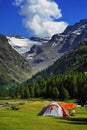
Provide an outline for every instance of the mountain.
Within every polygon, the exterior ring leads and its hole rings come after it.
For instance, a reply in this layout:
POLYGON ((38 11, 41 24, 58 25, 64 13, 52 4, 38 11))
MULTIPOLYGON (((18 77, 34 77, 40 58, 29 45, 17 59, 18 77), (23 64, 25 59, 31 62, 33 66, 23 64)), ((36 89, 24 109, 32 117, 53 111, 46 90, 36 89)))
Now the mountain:
POLYGON ((13 85, 11 84, 20 83, 26 80, 27 79, 28 79, 32 72, 32 69, 29 63, 18 53, 9 45, 8 40, 6 37, 6 36, 0 34, 0 87, 5 86, 6 88, 6 86, 10 87, 13 85))
POLYGON ((33 81, 39 79, 43 79, 43 78, 47 79, 51 77, 52 76, 54 76, 58 74, 62 74, 64 75, 76 72, 76 73, 79 72, 77 73, 82 72, 82 73, 85 72, 86 74, 87 70, 87 41, 84 41, 82 42, 73 50, 69 52, 68 52, 61 57, 55 62, 54 63, 54 64, 50 66, 46 69, 40 72, 39 72, 35 75, 29 80, 26 82, 29 82, 33 80, 33 81))
POLYGON ((47 67, 51 65, 58 59, 66 53, 76 48, 78 44, 82 41, 87 39, 87 19, 84 19, 72 26, 68 26, 63 33, 59 34, 56 34, 51 37, 52 38, 47 37, 43 38, 36 37, 26 38, 19 36, 7 36, 8 41, 10 45, 30 63, 33 69, 34 73, 47 68, 47 67))
POLYGON ((31 62, 31 65, 39 69, 40 70, 44 68, 46 68, 50 65, 54 63, 53 62, 60 58, 63 55, 71 50, 72 50, 82 41, 87 39, 87 19, 84 19, 72 26, 68 26, 63 33, 59 34, 56 34, 51 37, 51 39, 47 40, 49 41, 45 43, 43 40, 42 43, 43 44, 37 45, 32 46, 28 52, 24 53, 25 58, 31 62), (31 58, 31 59, 28 58, 32 57, 31 58))

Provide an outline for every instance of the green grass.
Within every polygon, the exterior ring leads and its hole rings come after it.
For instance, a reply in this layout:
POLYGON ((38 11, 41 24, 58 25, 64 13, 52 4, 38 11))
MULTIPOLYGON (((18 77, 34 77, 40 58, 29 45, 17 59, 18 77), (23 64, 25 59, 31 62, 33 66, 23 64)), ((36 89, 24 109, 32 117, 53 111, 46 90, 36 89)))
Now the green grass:
MULTIPOLYGON (((0 130, 58 130, 56 129, 61 130, 87 130, 87 109, 85 108, 76 108, 76 115, 72 117, 65 118, 51 117, 41 116, 37 116, 37 115, 42 108, 50 102, 43 101, 45 102, 35 101, 28 101, 24 100, 22 101, 18 101, 21 102, 25 102, 25 104, 24 105, 20 105, 19 107, 20 109, 16 111, 15 110, 11 110, 9 106, 5 107, 0 107, 0 130)), ((16 102, 18 102, 17 100, 16 102)))

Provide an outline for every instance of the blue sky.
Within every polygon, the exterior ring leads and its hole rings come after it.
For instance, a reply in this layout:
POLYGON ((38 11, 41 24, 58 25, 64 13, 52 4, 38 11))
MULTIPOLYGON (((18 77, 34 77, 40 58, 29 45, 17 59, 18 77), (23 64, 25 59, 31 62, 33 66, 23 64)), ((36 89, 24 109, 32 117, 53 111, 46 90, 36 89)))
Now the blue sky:
MULTIPOLYGON (((38 36, 42 33, 41 37, 42 36, 48 36, 52 33, 51 30, 55 28, 52 28, 52 26, 57 26, 57 23, 58 22, 61 22, 58 24, 59 28, 61 26, 60 30, 61 29, 63 30, 62 26, 63 27, 66 27, 66 25, 72 25, 78 22, 82 19, 83 19, 87 18, 87 0, 53 0, 56 4, 56 5, 58 4, 59 9, 58 7, 57 13, 61 8, 61 13, 59 11, 59 14, 55 16, 54 16, 55 14, 52 16, 55 20, 51 19, 48 23, 46 20, 49 19, 49 16, 46 15, 46 16, 41 17, 41 12, 36 12, 37 14, 40 13, 39 14, 36 20, 37 20, 37 24, 33 23, 33 24, 29 21, 32 21, 33 18, 28 17, 31 15, 35 15, 33 14, 30 10, 28 14, 27 12, 24 3, 24 7, 21 11, 21 4, 18 6, 13 5, 13 2, 15 2, 15 0, 0 0, 0 33, 7 35, 19 35, 27 37, 34 36, 38 36), (45 18, 45 25, 43 30, 42 25, 39 26, 38 23, 38 17, 42 18, 42 20, 43 22, 45 18), (48 27, 49 32, 48 30, 47 32, 47 28, 45 30, 45 26, 46 27, 48 27), (22 12, 20 16, 19 12, 22 12), (61 15, 63 16, 61 18, 60 14, 61 15), (31 28, 32 25, 34 28, 31 28), (44 33, 40 32, 43 31, 44 33), (63 20, 63 23, 60 23, 62 22, 63 20), (23 22, 24 19, 24 24, 23 22), (55 21, 56 21, 56 23, 54 22, 55 21), (47 26, 49 26, 50 24, 50 27, 47 26), (31 14, 29 13, 31 12, 31 14), (35 28, 35 30, 33 29, 35 28), (28 25, 29 24, 31 25, 28 25)), ((51 10, 49 7, 49 9, 50 13, 52 9, 53 12, 51 13, 56 13, 57 12, 53 11, 54 7, 56 7, 54 3, 54 5, 51 10)), ((31 4, 26 2, 28 6, 27 7, 27 8, 32 5, 31 4)), ((41 2, 45 1, 44 2, 48 0, 41 0, 43 1, 41 2)), ((16 0, 16 5, 17 3, 17 1, 19 0, 16 0)), ((38 1, 36 0, 31 0, 34 1, 38 1)), ((51 0, 50 1, 50 6, 51 4, 51 0)), ((39 4, 38 2, 37 6, 39 4)), ((39 6, 42 7, 42 6, 43 5, 39 6)), ((57 30, 60 31, 59 29, 57 30)), ((44 22, 43 23, 44 25, 44 22)))

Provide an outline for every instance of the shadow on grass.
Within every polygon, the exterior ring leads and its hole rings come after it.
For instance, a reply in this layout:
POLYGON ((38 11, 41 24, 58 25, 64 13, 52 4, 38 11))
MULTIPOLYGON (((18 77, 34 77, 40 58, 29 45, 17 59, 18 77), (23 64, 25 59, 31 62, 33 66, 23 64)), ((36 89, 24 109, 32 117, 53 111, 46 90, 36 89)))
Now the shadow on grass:
POLYGON ((84 124, 83 125, 86 124, 87 124, 87 118, 77 118, 71 117, 67 117, 65 118, 61 118, 61 119, 63 122, 64 123, 77 124, 82 124, 80 125, 84 124), (66 121, 70 121, 71 122, 66 122, 66 121), (63 121, 66 120, 65 122, 63 121))

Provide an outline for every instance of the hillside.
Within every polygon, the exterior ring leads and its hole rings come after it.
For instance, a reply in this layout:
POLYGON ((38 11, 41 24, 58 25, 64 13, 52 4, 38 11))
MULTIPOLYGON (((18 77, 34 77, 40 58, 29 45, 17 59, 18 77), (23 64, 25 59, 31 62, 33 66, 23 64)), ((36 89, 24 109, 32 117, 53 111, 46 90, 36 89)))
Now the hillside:
POLYGON ((86 41, 82 42, 82 43, 78 45, 76 49, 71 51, 63 56, 58 60, 51 66, 46 70, 47 74, 51 75, 60 73, 64 73, 79 72, 83 72, 87 71, 87 41, 86 41))
POLYGON ((3 85, 4 86, 7 87, 5 86, 11 87, 12 84, 16 83, 20 83, 26 80, 27 79, 28 79, 31 74, 31 67, 27 61, 21 56, 8 44, 8 40, 5 36, 0 34, 0 87, 1 89, 3 85))
POLYGON ((76 47, 77 48, 65 54, 59 59, 55 62, 54 63, 54 64, 50 66, 46 69, 42 71, 37 73, 37 74, 33 76, 31 80, 33 79, 37 79, 43 77, 45 78, 51 76, 58 74, 66 74, 74 72, 86 72, 87 70, 87 41, 84 41, 82 42, 76 47))

